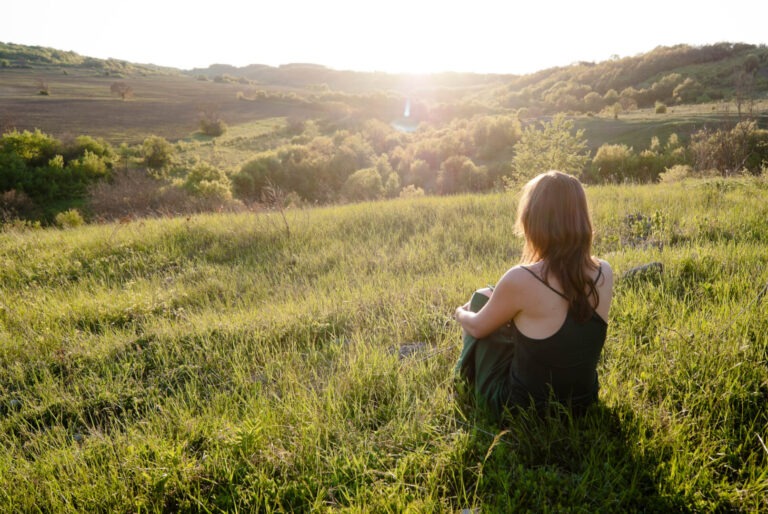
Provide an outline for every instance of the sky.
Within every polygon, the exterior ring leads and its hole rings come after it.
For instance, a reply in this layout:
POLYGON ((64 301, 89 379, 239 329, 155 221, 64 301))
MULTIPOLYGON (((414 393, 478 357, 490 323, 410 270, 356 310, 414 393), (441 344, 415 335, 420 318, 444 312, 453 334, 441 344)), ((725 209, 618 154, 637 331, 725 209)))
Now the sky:
POLYGON ((614 56, 625 57, 647 52, 658 46, 681 44, 702 45, 725 41, 758 44, 768 44, 768 32, 764 29, 768 13, 768 3, 763 0, 695 1, 673 0, 606 1, 428 0, 270 0, 196 2, 188 0, 134 0, 123 3, 87 0, 5 0, 0 12, 0 42, 50 47, 96 58, 108 58, 187 69, 219 63, 243 66, 250 64, 276 65, 299 62, 319 64, 339 70, 429 73, 444 71, 523 74, 580 61, 604 61, 614 56))

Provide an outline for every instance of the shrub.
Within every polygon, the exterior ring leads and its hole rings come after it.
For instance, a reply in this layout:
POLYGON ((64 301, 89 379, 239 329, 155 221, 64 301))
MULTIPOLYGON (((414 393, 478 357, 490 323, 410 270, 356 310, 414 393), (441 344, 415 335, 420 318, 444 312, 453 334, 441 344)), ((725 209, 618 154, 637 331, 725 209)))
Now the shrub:
POLYGON ((638 164, 638 159, 632 148, 622 144, 603 144, 597 151, 592 163, 592 177, 600 181, 621 181, 637 178, 638 164))
POLYGON ((740 172, 744 170, 754 174, 760 173, 762 166, 768 163, 768 131, 758 128, 754 121, 741 121, 729 130, 725 129, 714 130, 708 129, 703 129, 693 134, 691 140, 690 149, 696 171, 715 169, 725 176, 740 172))
POLYGON ((205 162, 200 162, 195 165, 188 173, 183 182, 184 189, 194 196, 216 200, 229 200, 232 198, 231 183, 228 177, 224 171, 205 162))
POLYGON ((110 92, 118 96, 123 100, 133 97, 133 88, 124 82, 118 81, 113 83, 110 87, 110 92))
POLYGON ((80 198, 84 195, 90 183, 109 175, 113 162, 111 147, 107 144, 90 138, 77 138, 74 143, 66 146, 57 140, 39 131, 31 132, 22 132, 12 131, 0 138, 0 191, 15 190, 25 194, 40 206, 50 205, 56 202, 80 198))
POLYGON ((222 135, 226 132, 227 126, 215 108, 207 108, 203 109, 199 123, 201 133, 210 137, 218 137, 222 135))
POLYGON ((162 137, 153 135, 146 138, 143 143, 141 151, 144 165, 151 170, 158 172, 167 169, 173 162, 175 151, 171 143, 162 137))
POLYGON ((12 189, 0 194, 0 220, 5 222, 22 217, 28 216, 33 212, 34 206, 34 202, 23 192, 12 189))
POLYGON ((675 165, 659 175, 659 181, 664 184, 669 184, 679 182, 691 175, 693 169, 688 165, 675 165))
POLYGON ((73 228, 81 226, 84 224, 84 220, 80 212, 76 209, 71 209, 58 213, 55 217, 56 224, 62 228, 73 228))
POLYGON ((242 210, 243 206, 240 202, 213 200, 200 196, 194 196, 184 188, 175 186, 165 179, 159 179, 142 170, 116 172, 110 181, 99 182, 91 187, 88 206, 94 218, 104 221, 129 218, 166 215, 179 215, 225 209, 232 211, 242 210))
POLYGON ((399 198, 415 198, 422 197, 426 194, 423 189, 412 184, 405 187, 401 190, 399 194, 399 198))
POLYGON ((662 102, 656 102, 655 107, 655 113, 658 114, 663 114, 667 112, 667 106, 662 102))
POLYGON ((351 200, 372 200, 381 197, 384 191, 380 174, 375 168, 366 168, 357 171, 350 175, 345 182, 342 188, 342 194, 347 198, 351 200))

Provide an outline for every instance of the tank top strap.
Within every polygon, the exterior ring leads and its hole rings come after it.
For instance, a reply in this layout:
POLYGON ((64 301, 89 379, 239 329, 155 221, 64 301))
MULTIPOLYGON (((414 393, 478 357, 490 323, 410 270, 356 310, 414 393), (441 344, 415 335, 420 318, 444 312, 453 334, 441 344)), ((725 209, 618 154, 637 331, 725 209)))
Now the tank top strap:
POLYGON ((600 262, 598 265, 598 273, 595 279, 594 280, 594 284, 598 284, 597 283, 602 275, 602 265, 600 262))
POLYGON ((552 287, 543 279, 530 269, 526 267, 521 265, 520 267, 528 272, 535 278, 549 289, 564 299, 568 300, 568 298, 562 293, 552 287))

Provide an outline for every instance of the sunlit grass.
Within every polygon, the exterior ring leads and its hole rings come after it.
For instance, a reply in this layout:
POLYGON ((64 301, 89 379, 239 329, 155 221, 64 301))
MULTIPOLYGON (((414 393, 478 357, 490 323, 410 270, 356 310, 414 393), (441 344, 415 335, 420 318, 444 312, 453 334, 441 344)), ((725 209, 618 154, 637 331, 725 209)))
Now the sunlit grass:
POLYGON ((617 186, 588 188, 596 229, 596 253, 610 261, 617 277, 635 266, 658 260, 664 273, 618 280, 601 372, 601 406, 580 420, 558 412, 546 419, 523 415, 510 421, 505 433, 471 411, 461 411, 451 376, 461 335, 449 315, 475 288, 493 282, 518 259, 521 243, 513 230, 514 194, 417 199, 288 211, 289 233, 278 214, 210 215, 58 230, 0 233, 0 509, 4 511, 396 511, 438 512, 475 508, 486 511, 764 510, 768 505, 768 410, 768 303, 759 294, 768 281, 768 212, 765 181, 744 179, 643 187, 617 186), (400 360, 398 349, 406 343, 423 343, 421 350, 400 360))

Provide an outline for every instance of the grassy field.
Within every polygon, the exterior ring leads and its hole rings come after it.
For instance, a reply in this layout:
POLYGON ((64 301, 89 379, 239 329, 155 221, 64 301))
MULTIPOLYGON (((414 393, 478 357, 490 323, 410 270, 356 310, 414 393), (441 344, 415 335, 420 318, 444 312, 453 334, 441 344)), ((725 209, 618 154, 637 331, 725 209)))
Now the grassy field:
POLYGON ((140 143, 148 135, 159 135, 174 141, 190 137, 198 130, 202 109, 214 110, 231 126, 277 117, 314 117, 319 114, 315 107, 265 100, 244 101, 238 100, 237 94, 254 88, 250 85, 228 82, 201 81, 185 75, 157 75, 120 78, 95 74, 89 71, 74 69, 65 74, 59 68, 34 70, 0 70, 0 130, 15 128, 22 130, 39 129, 57 138, 72 137, 85 134, 103 138, 115 145, 140 143), (109 91, 115 81, 126 82, 133 90, 133 97, 124 101, 109 91), (38 94, 40 81, 48 85, 50 94, 46 96, 38 94))
MULTIPOLYGON (((621 114, 617 120, 607 116, 590 117, 584 116, 575 118, 575 126, 585 131, 589 148, 594 152, 603 144, 625 144, 639 151, 648 148, 652 137, 658 137, 662 143, 666 142, 671 134, 675 134, 687 143, 691 135, 701 129, 718 127, 723 125, 732 126, 739 121, 736 105, 731 102, 718 102, 714 103, 671 106, 666 113, 657 114, 653 108, 638 110, 621 114)), ((750 117, 762 128, 768 128, 768 101, 754 101, 750 117)))
POLYGON ((0 512, 254 511, 439 512, 475 509, 480 512, 761 511, 768 509, 768 265, 768 182, 759 179, 685 182, 671 185, 594 187, 588 190, 596 227, 596 253, 611 263, 618 278, 633 267, 657 260, 665 266, 662 274, 618 279, 601 372, 601 404, 583 418, 518 416, 502 430, 457 403, 452 370, 460 349, 460 332, 449 316, 474 288, 493 282, 519 258, 520 241, 513 233, 514 194, 417 199, 288 211, 285 222, 279 213, 200 216, 58 230, 5 231, 0 243, 0 512), (399 356, 411 343, 424 343, 411 355, 399 356))

